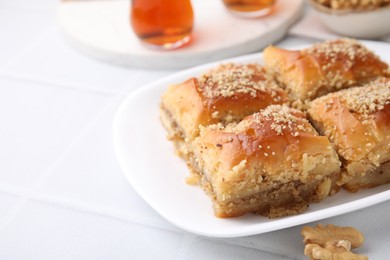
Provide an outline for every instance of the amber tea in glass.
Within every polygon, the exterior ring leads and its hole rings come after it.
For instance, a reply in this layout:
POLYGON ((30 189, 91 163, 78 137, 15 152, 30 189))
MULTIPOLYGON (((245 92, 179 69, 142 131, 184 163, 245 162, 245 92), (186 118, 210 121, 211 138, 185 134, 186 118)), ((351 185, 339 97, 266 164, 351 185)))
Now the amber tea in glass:
POLYGON ((270 13, 276 1, 277 0, 223 0, 223 1, 225 5, 229 10, 231 12, 238 16, 251 18, 252 17, 260 17, 266 15, 270 13))
POLYGON ((141 41, 151 46, 156 46, 165 49, 174 49, 182 46, 190 42, 193 25, 193 11, 190 0, 132 0, 130 16, 131 16, 131 24, 134 31, 141 41))

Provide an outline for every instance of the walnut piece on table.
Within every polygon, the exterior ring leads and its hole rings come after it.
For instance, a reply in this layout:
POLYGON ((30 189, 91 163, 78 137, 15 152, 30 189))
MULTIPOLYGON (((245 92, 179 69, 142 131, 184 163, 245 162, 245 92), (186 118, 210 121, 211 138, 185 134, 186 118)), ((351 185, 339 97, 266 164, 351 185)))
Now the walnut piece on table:
POLYGON ((301 233, 304 238, 305 247, 304 254, 312 260, 367 260, 368 256, 359 255, 352 253, 350 250, 361 246, 364 241, 364 237, 362 233, 353 227, 341 227, 329 224, 325 226, 319 224, 315 227, 306 226, 302 229, 301 233))

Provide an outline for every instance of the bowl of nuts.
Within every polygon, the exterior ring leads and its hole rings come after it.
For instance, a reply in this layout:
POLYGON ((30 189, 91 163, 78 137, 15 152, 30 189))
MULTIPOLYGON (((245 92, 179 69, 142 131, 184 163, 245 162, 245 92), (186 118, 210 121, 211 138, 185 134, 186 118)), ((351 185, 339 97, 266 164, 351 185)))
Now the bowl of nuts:
POLYGON ((322 23, 330 30, 341 35, 357 38, 373 39, 382 37, 390 34, 390 0, 308 0, 316 12, 322 23))

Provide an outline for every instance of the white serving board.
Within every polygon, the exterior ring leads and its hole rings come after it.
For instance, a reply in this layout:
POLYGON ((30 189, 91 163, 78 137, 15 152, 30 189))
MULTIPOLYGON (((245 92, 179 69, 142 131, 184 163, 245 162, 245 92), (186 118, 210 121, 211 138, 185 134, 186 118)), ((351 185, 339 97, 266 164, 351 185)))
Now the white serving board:
POLYGON ((192 1, 195 15, 194 39, 191 45, 177 50, 166 51, 149 49, 142 45, 131 29, 129 16, 130 0, 80 0, 76 1, 63 1, 59 4, 58 15, 60 25, 70 43, 79 50, 88 55, 100 60, 115 64, 134 67, 152 69, 178 69, 235 56, 251 53, 259 50, 283 37, 291 25, 300 18, 303 10, 303 0, 278 0, 272 13, 265 17, 253 19, 238 18, 227 11, 221 0, 200 0, 192 1))

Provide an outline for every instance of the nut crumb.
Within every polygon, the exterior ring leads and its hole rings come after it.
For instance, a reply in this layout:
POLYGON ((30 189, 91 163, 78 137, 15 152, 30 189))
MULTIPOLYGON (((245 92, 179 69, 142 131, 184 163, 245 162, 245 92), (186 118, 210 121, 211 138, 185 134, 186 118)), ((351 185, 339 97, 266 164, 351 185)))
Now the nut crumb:
POLYGON ((192 173, 185 179, 185 180, 187 184, 192 185, 197 185, 199 184, 201 179, 200 175, 192 173))
POLYGON ((220 97, 227 98, 232 97, 238 93, 247 94, 254 98, 261 92, 266 92, 271 94, 276 102, 279 97, 276 92, 276 91, 280 89, 276 83, 268 74, 263 67, 258 64, 249 64, 245 65, 241 64, 227 63, 219 66, 202 75, 199 79, 200 86, 198 91, 202 92, 205 97, 210 98, 216 98, 220 97))

